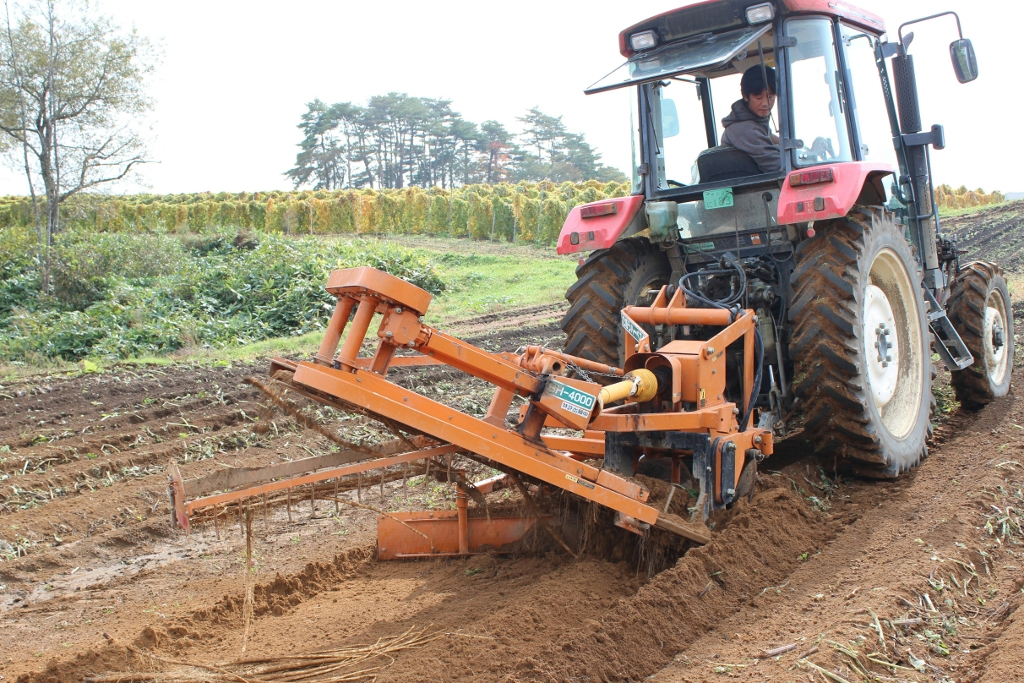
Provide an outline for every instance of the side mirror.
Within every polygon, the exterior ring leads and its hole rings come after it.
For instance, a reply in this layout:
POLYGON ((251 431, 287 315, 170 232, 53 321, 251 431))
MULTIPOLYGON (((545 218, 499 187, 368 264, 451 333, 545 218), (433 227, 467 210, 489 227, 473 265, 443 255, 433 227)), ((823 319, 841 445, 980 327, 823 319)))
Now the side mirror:
POLYGON ((976 79, 978 75, 978 70, 976 58, 971 41, 968 39, 960 39, 950 43, 950 53, 953 66, 957 78, 960 83, 967 83, 976 79))
POLYGON ((665 139, 679 134, 680 130, 678 114, 674 101, 670 99, 663 99, 661 103, 662 135, 665 139))

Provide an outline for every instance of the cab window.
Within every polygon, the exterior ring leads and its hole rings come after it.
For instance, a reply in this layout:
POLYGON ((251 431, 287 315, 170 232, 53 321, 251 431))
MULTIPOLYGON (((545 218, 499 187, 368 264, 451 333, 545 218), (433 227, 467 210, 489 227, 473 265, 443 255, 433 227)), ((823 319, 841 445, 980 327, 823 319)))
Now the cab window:
POLYGON ((796 39, 796 45, 789 50, 789 63, 792 122, 795 139, 803 141, 802 147, 794 150, 794 165, 807 166, 836 161, 852 161, 853 157, 846 117, 846 107, 839 82, 839 66, 836 54, 832 20, 822 17, 792 19, 785 24, 786 35, 796 39))

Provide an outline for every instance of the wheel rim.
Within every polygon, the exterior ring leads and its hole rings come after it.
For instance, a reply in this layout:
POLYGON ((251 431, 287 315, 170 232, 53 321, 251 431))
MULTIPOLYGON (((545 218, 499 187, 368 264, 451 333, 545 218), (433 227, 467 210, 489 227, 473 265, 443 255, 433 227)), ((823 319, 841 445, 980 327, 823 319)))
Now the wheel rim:
POLYGON ((890 249, 882 249, 875 258, 869 270, 869 283, 865 289, 862 335, 870 395, 886 429, 897 439, 905 437, 913 430, 923 403, 923 343, 916 291, 913 281, 898 255, 890 249))
POLYGON ((888 404, 895 392, 900 364, 899 347, 899 339, 896 331, 895 318, 890 304, 883 290, 874 285, 868 285, 865 296, 864 339, 869 345, 874 337, 874 353, 869 347, 867 351, 869 358, 868 367, 870 389, 877 407, 882 408, 888 404))
POLYGON ((646 307, 651 305, 654 301, 660 289, 668 283, 667 278, 659 274, 655 274, 646 281, 638 291, 635 301, 631 302, 626 302, 626 305, 631 305, 641 307, 646 307))
POLYGON ((997 385, 1002 383, 1009 366, 1009 355, 1007 351, 1008 344, 1005 305, 1002 295, 998 290, 993 290, 987 299, 984 319, 983 340, 986 368, 990 381, 997 385))

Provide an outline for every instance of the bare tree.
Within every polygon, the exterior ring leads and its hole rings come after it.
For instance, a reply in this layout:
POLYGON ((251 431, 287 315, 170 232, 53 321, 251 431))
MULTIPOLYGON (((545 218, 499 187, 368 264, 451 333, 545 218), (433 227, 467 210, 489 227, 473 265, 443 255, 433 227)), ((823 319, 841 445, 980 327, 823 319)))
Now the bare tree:
POLYGON ((7 23, 0 49, 0 129, 8 143, 5 152, 21 156, 37 214, 37 223, 44 245, 49 246, 60 227, 60 206, 65 200, 79 193, 126 177, 137 165, 147 162, 143 140, 135 128, 138 116, 149 110, 152 102, 144 95, 144 81, 153 69, 153 54, 148 41, 133 30, 123 30, 106 17, 95 15, 83 0, 32 0, 22 5, 5 2, 7 23), (35 187, 41 184, 45 194, 45 225, 38 217, 35 187))

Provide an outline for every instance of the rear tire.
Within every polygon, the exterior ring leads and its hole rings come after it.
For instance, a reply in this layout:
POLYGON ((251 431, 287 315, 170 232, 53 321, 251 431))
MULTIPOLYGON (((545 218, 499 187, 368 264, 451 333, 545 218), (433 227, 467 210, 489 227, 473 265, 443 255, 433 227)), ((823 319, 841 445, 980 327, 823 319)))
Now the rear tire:
POLYGON ((565 292, 570 307, 560 324, 566 335, 566 353, 620 368, 625 359, 620 318, 621 309, 630 305, 645 305, 653 301, 654 295, 646 294, 649 289, 658 290, 669 281, 671 267, 665 254, 645 237, 634 237, 617 242, 611 248, 594 252, 576 269, 577 281, 565 292))
POLYGON ((995 264, 980 261, 966 264, 954 282, 947 306, 948 317, 975 358, 974 364, 964 369, 952 372, 951 382, 957 398, 966 410, 978 410, 995 398, 1007 395, 1010 387, 1014 353, 1013 320, 1009 293, 1001 268, 995 264))
POLYGON ((876 478, 892 478, 916 465, 925 454, 932 407, 930 337, 919 267, 901 229, 884 210, 860 208, 843 218, 817 228, 819 235, 798 244, 793 278, 794 298, 789 314, 794 329, 790 352, 794 359, 794 392, 803 404, 804 428, 819 453, 833 457, 837 464, 850 464, 857 473, 876 478))

